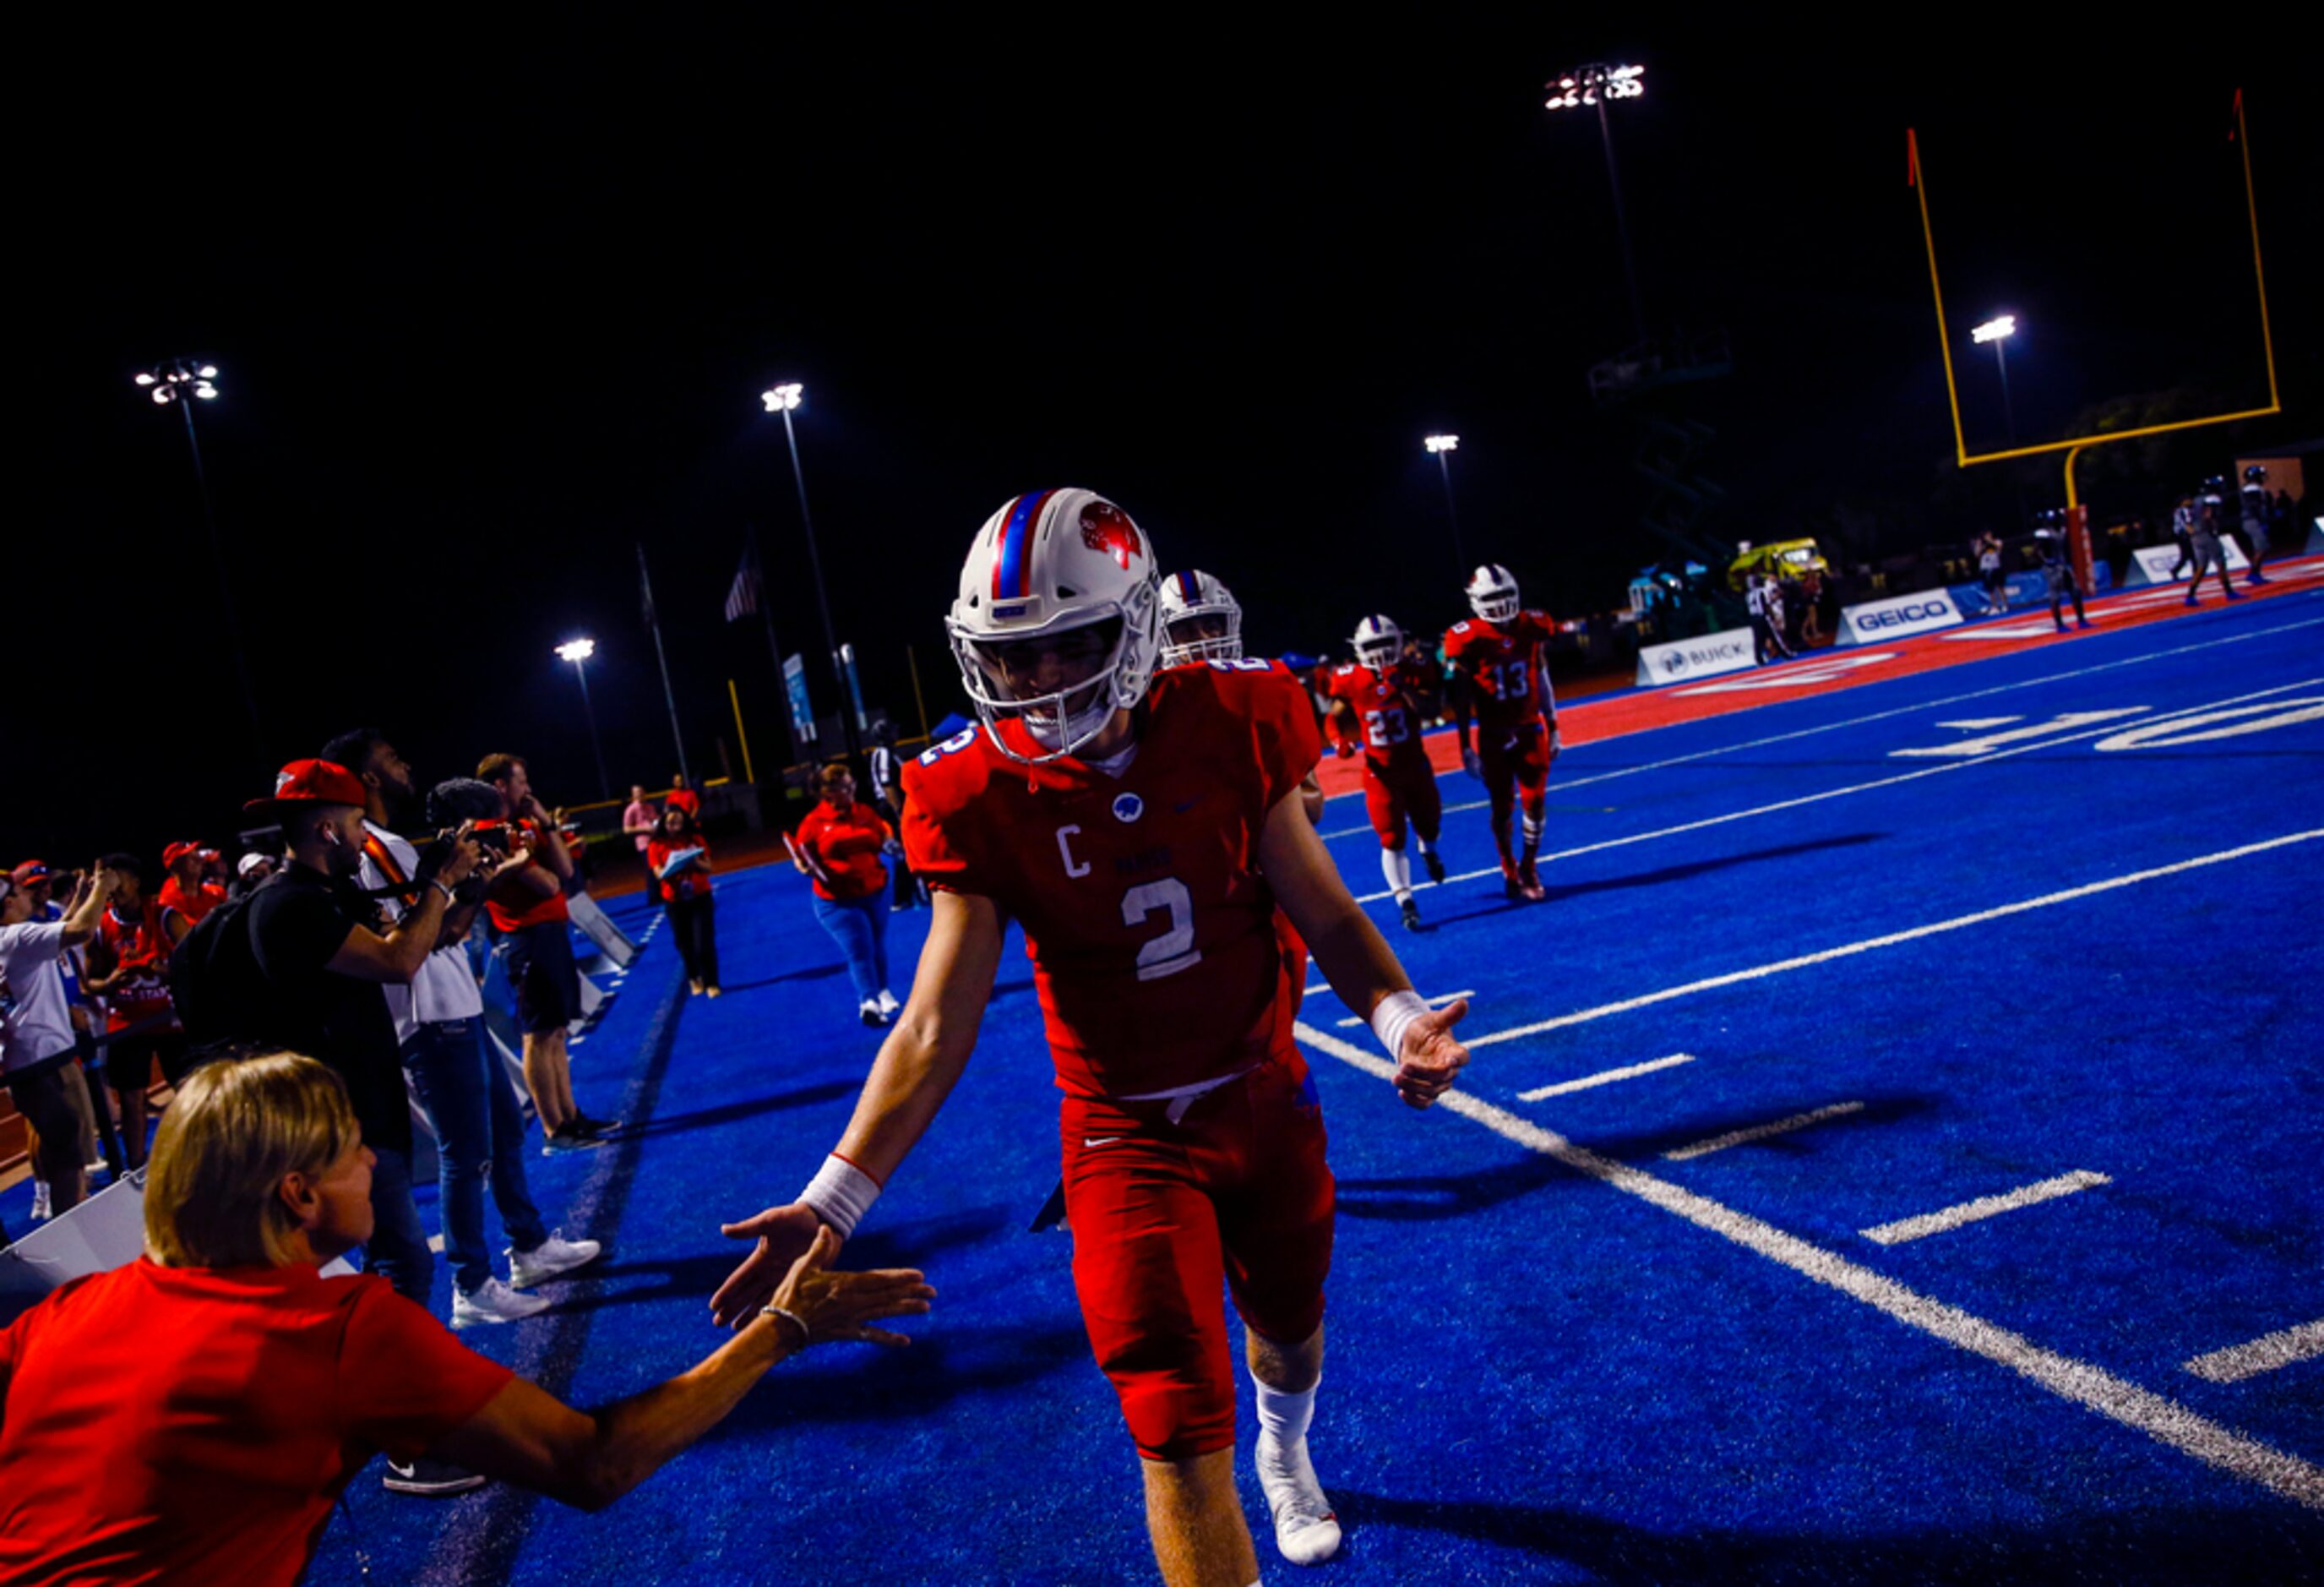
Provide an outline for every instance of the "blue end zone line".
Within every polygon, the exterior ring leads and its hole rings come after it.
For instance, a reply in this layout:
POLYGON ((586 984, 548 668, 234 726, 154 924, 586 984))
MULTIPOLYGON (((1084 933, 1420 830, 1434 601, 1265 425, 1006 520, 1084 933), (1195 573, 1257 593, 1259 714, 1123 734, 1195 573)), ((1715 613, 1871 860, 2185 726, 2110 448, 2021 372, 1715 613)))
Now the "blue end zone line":
POLYGON ((2169 864, 2144 870, 1914 927, 1723 974, 1468 1039, 1466 1045, 1472 1049, 1603 1019, 1695 993, 1777 974, 2078 900, 2158 879, 2323 838, 2324 828, 2289 835, 2169 864))
MULTIPOLYGON (((2042 1388, 2233 1475, 2255 1482, 2307 1509, 2324 1511, 2324 1469, 2207 1419, 2181 1405, 2096 1367, 2051 1351, 1995 1324, 1915 1292, 1890 1278, 1724 1204, 1587 1149, 1535 1123, 1457 1089, 1443 1096, 1439 1104, 1528 1150, 1552 1158, 1582 1176, 1650 1204, 1870 1306, 1936 1339, 2003 1365, 2042 1388)), ((1397 1066, 1302 1022, 1294 1027, 1300 1042, 1379 1079, 1392 1081, 1397 1066)))
MULTIPOLYGON (((1912 781, 1927 776, 1985 766, 2022 754, 2190 716, 2199 715, 2295 690, 2324 686, 2324 678, 2299 681, 2198 706, 2143 715, 2144 707, 2109 711, 2104 724, 2079 732, 2065 733, 1908 772, 1703 818, 1665 828, 1610 839, 1541 856, 1545 863, 1695 831, 1912 781)), ((1416 886, 1446 886, 1500 874, 1499 865, 1448 876, 1443 883, 1420 883, 1416 886)), ((1394 898, 1392 891, 1383 890, 1357 897, 1360 905, 1394 898)))
MULTIPOLYGON (((1941 708, 2040 685, 2059 682, 2324 623, 2324 618, 2309 618, 2276 626, 2196 642, 1861 715, 1818 724, 1759 739, 1724 745, 1658 761, 1553 783, 1563 790, 1692 762, 1744 750, 1757 748, 1935 708, 1941 708)), ((1817 696, 1795 696, 1746 701, 1733 712, 1649 727, 1619 736, 1628 738, 1673 727, 1695 725, 1748 710, 1821 697, 1817 696)), ((1855 687, 1910 682, 1929 673, 1868 678, 1855 687)), ((1320 834, 1325 841, 1373 832, 1369 824, 1320 834)), ((1489 801, 1479 800, 1443 807, 1446 815, 1485 807, 1489 801)), ((2007 660, 2022 651, 2000 655, 1971 655, 1965 663, 2007 660)), ((1360 787, 1330 797, 1340 800, 1361 793, 1360 787)), ((1437 773, 1438 779, 1464 773, 1456 766, 1437 773)), ((1600 740, 1579 748, 1592 748, 1615 740, 1600 740)))

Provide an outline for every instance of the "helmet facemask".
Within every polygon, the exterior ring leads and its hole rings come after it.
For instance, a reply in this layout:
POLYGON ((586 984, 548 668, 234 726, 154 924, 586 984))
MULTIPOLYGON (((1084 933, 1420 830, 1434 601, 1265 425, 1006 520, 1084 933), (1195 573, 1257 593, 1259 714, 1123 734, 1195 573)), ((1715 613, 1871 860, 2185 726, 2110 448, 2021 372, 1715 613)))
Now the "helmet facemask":
MULTIPOLYGON (((1136 625, 1121 616, 1110 616, 1036 635, 981 638, 953 631, 953 648, 968 692, 993 743, 1014 760, 1042 764, 1074 753, 1104 731, 1117 710, 1133 706, 1144 697, 1152 665, 1137 666, 1136 625), (1026 756, 1010 744, 1000 726, 1013 718, 1044 753, 1026 756)), ((1149 633, 1152 619, 1149 597, 1147 622, 1149 633)))
POLYGON ((1243 649, 1238 614, 1218 605, 1194 608, 1167 621, 1160 663, 1163 667, 1175 667, 1210 660, 1234 660, 1242 659, 1243 649))
POLYGON ((1520 608, 1518 586, 1506 569, 1494 564, 1480 568, 1465 590, 1472 611, 1479 619, 1498 623, 1508 621, 1517 615, 1520 608))

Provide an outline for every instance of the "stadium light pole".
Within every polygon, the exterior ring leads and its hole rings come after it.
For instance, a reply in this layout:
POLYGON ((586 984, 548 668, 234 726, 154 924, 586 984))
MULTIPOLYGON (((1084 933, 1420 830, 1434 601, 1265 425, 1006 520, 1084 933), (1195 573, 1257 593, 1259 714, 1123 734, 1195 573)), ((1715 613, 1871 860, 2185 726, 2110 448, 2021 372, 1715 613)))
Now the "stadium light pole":
POLYGON ((613 798, 586 678, 586 661, 595 654, 595 641, 587 638, 577 638, 555 647, 555 652, 559 658, 574 663, 579 683, 594 756, 600 777, 601 797, 609 803, 613 798))
POLYGON ((2016 333, 2015 315, 2001 315, 1971 328, 1973 342, 1979 344, 1990 343, 1995 348, 2005 413, 2006 438, 2013 444, 2015 439, 2014 419, 2006 374, 2006 348, 2008 339, 2016 333))
POLYGON ((853 707, 854 691, 851 688, 831 613, 808 504, 791 414, 803 401, 803 384, 793 383, 775 386, 761 393, 766 411, 779 414, 783 422, 821 618, 837 689, 837 712, 847 756, 852 761, 860 756, 861 745, 853 707))
POLYGON ((1623 204, 1607 105, 1609 100, 1643 97, 1645 68, 1636 65, 1609 66, 1594 62, 1563 73, 1545 86, 1548 96, 1545 108, 1555 110, 1594 106, 1607 165, 1628 295, 1637 342, 1644 345, 1646 337, 1630 238, 1623 204))
POLYGON ((1425 438, 1424 444, 1426 450, 1437 458, 1443 481, 1456 559, 1464 579, 1469 570, 1462 543, 1453 489, 1449 472, 1449 456, 1458 447, 1459 437, 1450 434, 1433 434, 1425 438))
POLYGON ((193 411, 196 402, 213 401, 218 396, 217 367, 205 360, 173 357, 134 375, 134 384, 147 392, 157 407, 176 406, 182 417, 219 590, 220 605, 254 747, 260 768, 271 767, 244 650, 236 604, 201 456, 193 411))

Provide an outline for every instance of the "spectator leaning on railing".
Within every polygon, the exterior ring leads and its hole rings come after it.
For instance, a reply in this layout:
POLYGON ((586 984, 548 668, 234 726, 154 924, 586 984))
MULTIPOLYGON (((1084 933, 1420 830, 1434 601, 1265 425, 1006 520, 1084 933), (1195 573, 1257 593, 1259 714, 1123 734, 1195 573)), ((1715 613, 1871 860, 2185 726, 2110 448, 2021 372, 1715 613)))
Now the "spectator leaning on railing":
POLYGON ((748 1328, 685 1374, 588 1414, 464 1348, 434 1320, 375 1278, 323 1279, 318 1269, 370 1235, 372 1158, 337 1075, 304 1056, 277 1052, 218 1059, 191 1075, 162 1121, 144 1199, 146 1256, 124 1267, 69 1283, 0 1334, 0 1579, 26 1587, 123 1582, 194 1587, 289 1587, 307 1570, 336 1497, 374 1452, 458 1462, 586 1509, 606 1507, 716 1425, 773 1364, 811 1344, 846 1340, 902 1345, 874 1320, 925 1312, 934 1294, 917 1271, 827 1272, 838 1240, 825 1232, 748 1328))
POLYGON ((85 1194, 80 1120, 69 1089, 68 1072, 78 1057, 60 964, 64 953, 91 937, 117 883, 114 873, 99 865, 61 921, 34 920, 32 893, 0 876, 0 989, 5 989, 5 1015, 0 1015, 0 1063, 13 1103, 34 1132, 36 1176, 50 1186, 52 1210, 60 1213, 78 1204, 85 1194))

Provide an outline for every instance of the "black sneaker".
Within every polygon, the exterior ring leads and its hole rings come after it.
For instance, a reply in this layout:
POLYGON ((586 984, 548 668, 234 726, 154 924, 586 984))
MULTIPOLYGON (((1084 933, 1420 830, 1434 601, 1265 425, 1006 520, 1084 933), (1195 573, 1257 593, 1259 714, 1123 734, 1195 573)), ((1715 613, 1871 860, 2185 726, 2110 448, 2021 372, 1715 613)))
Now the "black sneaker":
POLYGON ((1443 884, 1446 878, 1446 870, 1440 854, 1433 850, 1423 853, 1424 865, 1429 880, 1433 883, 1443 884))
POLYGON ((1423 929, 1422 918, 1416 900, 1406 898, 1400 905, 1402 925, 1406 931, 1417 932, 1423 929))
POLYGON ((608 1144, 607 1138, 583 1130, 576 1124, 569 1124, 565 1129, 545 1131, 543 1155, 558 1155, 595 1149, 608 1144))
POLYGON ((586 1134, 608 1138, 618 1134, 629 1128, 625 1121, 604 1121, 576 1112, 568 1126, 586 1134))
POLYGON ((383 1479, 383 1486, 389 1491, 412 1496, 437 1498, 471 1491, 485 1485, 489 1480, 484 1475, 443 1461, 423 1456, 407 1463, 390 1459, 387 1471, 383 1479))

